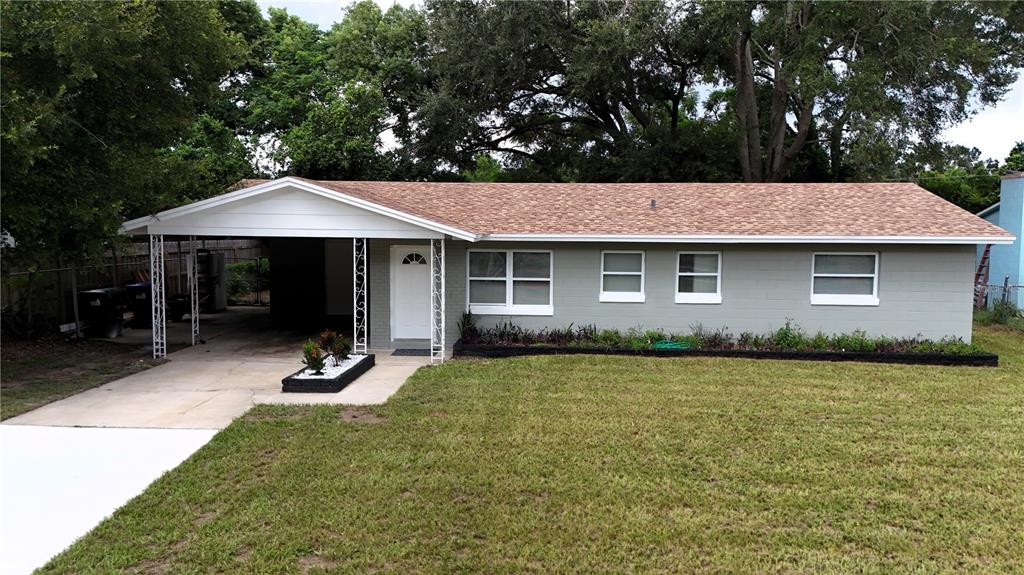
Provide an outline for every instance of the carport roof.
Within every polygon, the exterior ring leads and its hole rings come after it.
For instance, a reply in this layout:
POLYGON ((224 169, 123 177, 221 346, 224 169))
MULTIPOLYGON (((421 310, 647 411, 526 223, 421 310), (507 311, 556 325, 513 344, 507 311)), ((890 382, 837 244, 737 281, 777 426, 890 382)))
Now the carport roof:
MULTIPOLYGON (((333 181, 285 178, 277 180, 242 180, 226 194, 205 202, 286 182, 409 216, 454 236, 472 240, 649 241, 880 243, 1010 243, 1015 238, 1009 233, 912 183, 630 183, 602 184, 554 183, 492 183, 333 181)), ((174 209, 154 217, 169 216, 174 209)))

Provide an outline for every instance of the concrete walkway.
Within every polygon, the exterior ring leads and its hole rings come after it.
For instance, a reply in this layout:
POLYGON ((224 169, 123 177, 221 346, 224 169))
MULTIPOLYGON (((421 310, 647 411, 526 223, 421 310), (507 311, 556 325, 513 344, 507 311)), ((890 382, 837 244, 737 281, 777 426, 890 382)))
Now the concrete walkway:
POLYGON ((220 323, 207 322, 207 344, 183 349, 169 355, 167 363, 61 400, 6 421, 10 425, 184 429, 222 429, 253 406, 260 403, 291 404, 381 404, 397 391, 409 376, 430 361, 425 357, 391 356, 389 351, 376 352, 376 366, 338 394, 281 394, 281 379, 303 367, 299 359, 302 336, 269 329, 266 310, 249 311, 243 308, 221 314, 220 323), (227 314, 238 314, 229 320, 227 314))

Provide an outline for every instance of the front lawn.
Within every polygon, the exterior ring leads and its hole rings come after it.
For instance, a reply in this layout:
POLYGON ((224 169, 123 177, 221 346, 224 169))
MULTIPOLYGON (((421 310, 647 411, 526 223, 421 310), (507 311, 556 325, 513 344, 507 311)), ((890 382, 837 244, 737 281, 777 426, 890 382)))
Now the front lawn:
POLYGON ((1024 551, 1024 336, 1001 327, 978 327, 977 342, 1002 356, 1000 368, 962 368, 742 360, 564 356, 453 362, 419 371, 389 404, 375 409, 258 407, 44 568, 43 573, 170 572, 396 572, 605 572, 827 572, 840 573, 1020 572, 1024 551))
POLYGON ((0 420, 9 418, 122 377, 147 369, 161 362, 152 358, 150 346, 90 340, 68 341, 57 339, 45 339, 37 341, 4 341, 0 355, 0 420))

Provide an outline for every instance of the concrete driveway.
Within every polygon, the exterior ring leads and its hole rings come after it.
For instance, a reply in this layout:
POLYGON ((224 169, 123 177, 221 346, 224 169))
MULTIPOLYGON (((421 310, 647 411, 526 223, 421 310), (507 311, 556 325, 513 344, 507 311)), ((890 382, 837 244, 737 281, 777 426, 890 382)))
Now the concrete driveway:
POLYGON ((141 492, 163 473, 175 467, 210 440, 216 432, 212 430, 100 429, 0 425, 0 531, 0 573, 7 575, 31 573, 92 528, 116 509, 141 492))
MULTIPOLYGON (((256 403, 380 404, 386 401, 416 369, 429 362, 425 357, 396 357, 380 351, 376 366, 338 394, 281 394, 281 379, 302 367, 299 358, 303 335, 272 330, 266 310, 236 308, 201 321, 208 343, 169 354, 167 363, 41 407, 0 424, 0 573, 30 573, 144 489, 166 471, 178 465, 256 403)), ((134 333, 126 337, 145 338, 146 333, 134 333)))
POLYGON ((378 353, 376 366, 339 394, 281 394, 281 379, 301 368, 300 349, 306 335, 272 329, 267 309, 231 308, 228 312, 200 319, 207 344, 186 348, 169 355, 167 363, 61 400, 8 420, 4 423, 14 425, 183 429, 222 429, 254 405, 260 403, 291 403, 380 404, 387 400, 414 371, 429 362, 425 357, 392 356, 387 352, 378 353))

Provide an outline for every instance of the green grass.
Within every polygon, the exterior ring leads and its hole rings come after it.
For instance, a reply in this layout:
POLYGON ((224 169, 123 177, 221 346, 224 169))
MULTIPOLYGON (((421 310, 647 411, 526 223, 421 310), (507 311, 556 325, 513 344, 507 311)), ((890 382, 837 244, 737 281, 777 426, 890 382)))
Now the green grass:
POLYGON ((43 569, 44 573, 166 572, 170 573, 367 572, 557 572, 854 573, 1019 572, 1024 556, 1024 336, 1001 327, 978 327, 977 342, 1002 355, 1000 368, 961 368, 714 359, 667 359, 612 357, 547 357, 455 362, 420 370, 388 404, 373 409, 260 407, 234 423, 180 467, 173 470, 43 569))
POLYGON ((30 342, 9 341, 3 344, 0 359, 0 420, 13 417, 44 405, 156 365, 161 361, 153 360, 148 346, 85 340, 73 342, 43 340, 30 342))
MULTIPOLYGON (((976 309, 974 312, 974 321, 978 324, 989 326, 990 325, 1001 325, 992 309, 976 309)), ((1010 317, 1005 320, 1005 325, 1019 332, 1024 333, 1024 317, 1010 317)))

